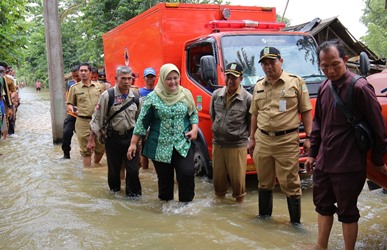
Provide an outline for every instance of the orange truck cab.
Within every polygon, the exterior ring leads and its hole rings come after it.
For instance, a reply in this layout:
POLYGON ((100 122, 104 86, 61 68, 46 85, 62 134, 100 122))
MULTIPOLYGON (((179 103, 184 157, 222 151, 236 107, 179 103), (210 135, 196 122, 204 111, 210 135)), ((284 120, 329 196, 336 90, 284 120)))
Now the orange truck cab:
MULTIPOLYGON (((318 86, 325 78, 318 66, 317 45, 313 37, 307 33, 297 32, 285 32, 280 30, 286 25, 276 22, 276 8, 204 4, 160 3, 113 29, 103 35, 104 53, 107 80, 113 84, 117 65, 127 65, 140 75, 136 82, 137 87, 145 86, 142 73, 145 68, 154 67, 158 73, 161 66, 166 63, 173 63, 181 70, 181 85, 189 89, 194 96, 199 116, 199 136, 195 143, 195 170, 198 175, 205 175, 212 177, 211 155, 212 151, 212 139, 211 122, 209 111, 211 95, 214 90, 225 85, 224 68, 229 62, 239 62, 244 69, 243 87, 252 91, 254 84, 265 75, 258 63, 260 51, 266 46, 272 46, 278 48, 284 61, 283 67, 285 71, 293 73, 303 77, 307 84, 311 97, 317 94, 318 86)), ((301 149, 304 136, 302 125, 300 131, 300 164, 301 168, 306 158, 301 149)), ((252 159, 248 155, 247 164, 247 174, 256 173, 252 159)))

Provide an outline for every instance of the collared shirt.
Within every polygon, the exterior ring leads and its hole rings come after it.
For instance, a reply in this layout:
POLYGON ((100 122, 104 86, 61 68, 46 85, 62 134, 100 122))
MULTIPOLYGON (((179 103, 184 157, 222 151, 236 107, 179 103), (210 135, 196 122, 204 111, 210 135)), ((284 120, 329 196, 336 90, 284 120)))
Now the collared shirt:
POLYGON ((92 81, 89 86, 84 85, 82 81, 75 84, 70 88, 67 103, 72 105, 77 106, 79 116, 89 116, 91 117, 97 104, 99 97, 103 91, 100 84, 92 81))
POLYGON ((175 104, 170 106, 160 99, 155 92, 151 92, 144 101, 140 114, 136 123, 135 128, 133 133, 140 136, 145 137, 149 126, 149 133, 143 147, 143 155, 153 160, 166 163, 171 163, 171 159, 174 147, 182 157, 186 157, 191 146, 191 140, 185 138, 185 133, 190 130, 190 125, 198 123, 198 115, 196 109, 189 117, 188 112, 188 107, 182 102, 178 102, 175 104))
MULTIPOLYGON (((366 166, 366 153, 359 151, 356 145, 354 131, 345 116, 335 103, 335 101, 329 86, 331 81, 328 80, 320 86, 317 99, 311 137, 311 147, 308 155, 315 158, 317 157, 316 168, 325 172, 338 173, 351 172, 364 170, 366 166)), ((354 86, 353 105, 353 109, 359 117, 364 117, 374 132, 375 140, 375 145, 372 151, 372 160, 375 165, 383 165, 383 155, 386 151, 387 139, 385 126, 385 122, 381 113, 381 107, 377 99, 372 86, 364 79, 359 79, 354 86)), ((339 80, 332 82, 344 104, 347 100, 347 90, 354 74, 348 70, 339 80)))
POLYGON ((242 94, 241 93, 241 85, 239 85, 238 88, 235 93, 234 93, 230 95, 227 90, 227 86, 226 89, 225 89, 226 91, 226 95, 227 97, 226 102, 227 103, 226 107, 227 105, 227 109, 234 98, 234 96, 242 94))
POLYGON ((312 108, 307 87, 303 79, 295 75, 287 73, 283 71, 280 77, 274 85, 273 85, 268 82, 266 77, 259 81, 257 83, 254 88, 252 106, 251 104, 250 113, 257 116, 257 128, 269 131, 283 131, 298 128, 300 124, 299 114, 311 110, 312 108), (280 106, 280 102, 284 102, 285 107, 281 111, 280 106))
MULTIPOLYGON (((117 111, 124 105, 129 102, 135 97, 131 89, 125 99, 124 95, 119 90, 118 86, 114 86, 114 101, 108 113, 108 107, 109 95, 108 91, 104 91, 101 95, 92 117, 90 124, 91 129, 97 134, 100 129, 103 125, 106 120, 117 111)), ((124 110, 117 114, 110 122, 111 126, 115 131, 122 132, 132 129, 135 125, 136 119, 139 113, 139 108, 135 102, 128 107, 124 110)))

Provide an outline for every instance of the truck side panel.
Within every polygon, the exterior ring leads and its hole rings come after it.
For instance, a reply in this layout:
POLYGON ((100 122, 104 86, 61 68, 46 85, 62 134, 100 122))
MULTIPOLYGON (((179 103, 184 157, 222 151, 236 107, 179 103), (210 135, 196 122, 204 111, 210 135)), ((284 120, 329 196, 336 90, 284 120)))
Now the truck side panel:
POLYGON ((182 56, 184 49, 184 43, 188 40, 208 34, 212 31, 204 28, 204 25, 213 20, 222 20, 222 12, 225 8, 229 9, 231 14, 229 20, 241 20, 246 19, 260 21, 271 21, 275 20, 275 8, 250 7, 246 6, 236 6, 205 4, 178 4, 177 7, 168 7, 169 5, 165 3, 160 3, 146 11, 111 30, 103 35, 104 52, 107 80, 114 84, 115 70, 117 66, 122 65, 130 66, 140 76, 135 85, 139 87, 144 86, 142 71, 147 67, 153 66, 157 72, 164 63, 175 63, 179 69, 182 65, 182 56))

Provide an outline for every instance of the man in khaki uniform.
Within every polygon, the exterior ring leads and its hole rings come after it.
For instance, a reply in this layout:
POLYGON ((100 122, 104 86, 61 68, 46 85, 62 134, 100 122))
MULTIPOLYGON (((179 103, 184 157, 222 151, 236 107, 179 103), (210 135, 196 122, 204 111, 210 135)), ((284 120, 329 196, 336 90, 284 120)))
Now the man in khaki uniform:
MULTIPOLYGON (((87 63, 81 63, 79 69, 81 77, 81 81, 75 84, 70 88, 67 103, 67 108, 68 112, 72 112, 77 114, 77 117, 75 125, 75 129, 78 139, 80 147, 80 152, 83 159, 83 164, 86 168, 91 166, 91 156, 93 152, 87 149, 87 145, 90 133, 90 123, 92 116, 100 95, 104 91, 98 82, 91 81, 91 66, 87 63)), ((96 141, 96 145, 94 149, 94 163, 98 164, 103 156, 105 150, 104 145, 96 141)))
POLYGON ((266 47, 260 53, 260 61, 261 65, 266 77, 258 81, 254 89, 253 98, 250 109, 251 116, 251 127, 249 151, 253 155, 257 170, 259 185, 259 217, 270 217, 272 213, 272 191, 274 187, 276 176, 280 185, 282 191, 287 196, 287 200, 291 223, 296 224, 300 223, 301 209, 300 202, 301 193, 300 180, 298 173, 299 141, 298 128, 300 124, 299 114, 301 114, 302 121, 304 125, 307 138, 304 144, 304 150, 307 152, 310 146, 309 136, 311 132, 312 118, 311 111, 312 107, 310 102, 308 90, 303 79, 295 75, 289 74, 283 71, 282 67, 283 61, 279 50, 273 47, 266 47))

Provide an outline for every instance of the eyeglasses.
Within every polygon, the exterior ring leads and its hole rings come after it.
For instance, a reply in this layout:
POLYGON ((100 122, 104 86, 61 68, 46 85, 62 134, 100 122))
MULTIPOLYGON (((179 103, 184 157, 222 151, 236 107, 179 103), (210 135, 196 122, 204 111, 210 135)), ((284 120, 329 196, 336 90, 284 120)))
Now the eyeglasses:
POLYGON ((153 75, 147 75, 144 77, 149 78, 155 78, 157 76, 153 75))

